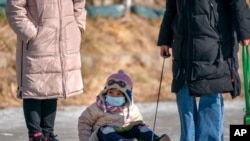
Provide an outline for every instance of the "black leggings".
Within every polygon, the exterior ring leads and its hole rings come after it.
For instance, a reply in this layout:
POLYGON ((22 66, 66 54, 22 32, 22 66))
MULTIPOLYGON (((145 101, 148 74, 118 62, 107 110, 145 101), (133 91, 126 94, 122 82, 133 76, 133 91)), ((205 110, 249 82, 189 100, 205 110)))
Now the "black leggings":
POLYGON ((48 136, 54 132, 54 126, 56 114, 57 106, 57 99, 47 99, 43 100, 35 99, 24 99, 23 102, 23 108, 26 125, 28 129, 28 134, 30 137, 36 133, 41 133, 45 136, 48 136))

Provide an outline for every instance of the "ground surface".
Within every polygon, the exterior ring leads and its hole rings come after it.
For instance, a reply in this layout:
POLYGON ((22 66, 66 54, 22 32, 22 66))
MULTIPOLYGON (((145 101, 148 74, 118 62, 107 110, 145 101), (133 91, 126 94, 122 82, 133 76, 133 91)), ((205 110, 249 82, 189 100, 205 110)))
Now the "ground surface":
MULTIPOLYGON (((22 110, 21 108, 9 108, 0 110, 0 118, 1 116, 0 125, 0 141, 27 141, 26 132, 27 132, 24 121, 22 110)), ((61 107, 58 111, 56 122, 56 132, 60 141, 78 141, 77 130, 77 121, 78 117, 81 113, 85 106, 72 106, 68 107, 61 107)), ((155 131, 159 134, 166 133, 171 137, 172 141, 178 141, 180 133, 179 123, 176 105, 175 102, 159 102, 157 115, 155 131)), ((224 133, 225 131, 224 141, 229 141, 229 125, 236 124, 242 124, 242 121, 244 113, 243 110, 245 106, 243 100, 236 100, 230 101, 225 102, 225 128, 224 133)), ((153 128, 155 114, 156 103, 143 103, 138 105, 144 117, 146 122, 148 122, 153 128)))

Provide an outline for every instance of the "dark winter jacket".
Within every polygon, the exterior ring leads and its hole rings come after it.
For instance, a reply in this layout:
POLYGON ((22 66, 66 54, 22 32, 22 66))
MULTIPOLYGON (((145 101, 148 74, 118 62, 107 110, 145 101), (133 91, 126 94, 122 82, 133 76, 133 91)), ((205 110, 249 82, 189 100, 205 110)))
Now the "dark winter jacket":
POLYGON ((240 83, 238 71, 238 62, 237 58, 238 46, 238 41, 250 38, 250 12, 249 8, 244 0, 168 0, 166 3, 166 9, 160 30, 158 42, 158 46, 167 45, 172 47, 173 62, 172 67, 173 75, 172 92, 177 93, 185 83, 189 86, 191 96, 192 95, 199 96, 203 94, 221 93, 230 92, 233 98, 240 94, 240 83))

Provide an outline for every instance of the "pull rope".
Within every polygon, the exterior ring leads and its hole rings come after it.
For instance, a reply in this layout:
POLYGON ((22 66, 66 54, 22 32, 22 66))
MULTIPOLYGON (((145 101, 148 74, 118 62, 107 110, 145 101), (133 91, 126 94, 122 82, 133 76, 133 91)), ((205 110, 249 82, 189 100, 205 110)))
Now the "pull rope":
POLYGON ((164 68, 165 60, 165 58, 163 58, 162 70, 161 71, 160 82, 158 92, 157 100, 155 114, 153 127, 153 131, 151 141, 153 141, 154 134, 155 130, 156 121, 158 108, 159 103, 160 93, 162 81, 164 68))

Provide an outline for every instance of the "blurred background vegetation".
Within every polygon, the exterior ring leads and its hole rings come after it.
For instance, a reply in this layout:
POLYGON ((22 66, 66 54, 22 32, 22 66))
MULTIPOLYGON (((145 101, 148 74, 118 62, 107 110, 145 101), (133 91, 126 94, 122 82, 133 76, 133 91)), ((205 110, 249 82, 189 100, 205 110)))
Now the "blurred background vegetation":
MULTIPOLYGON (((115 72, 119 69, 122 69, 130 75, 134 82, 134 86, 133 93, 135 102, 152 102, 156 101, 158 92, 161 69, 163 60, 159 55, 159 49, 156 45, 160 25, 162 17, 146 17, 137 13, 132 11, 129 15, 114 18, 102 16, 98 17, 92 17, 88 16, 87 23, 87 28, 84 34, 81 46, 82 64, 82 71, 85 88, 85 93, 65 99, 59 99, 59 105, 87 105, 93 102, 97 94, 103 89, 106 78, 111 74, 115 72)), ((5 14, 0 9, 0 92, 0 108, 3 108, 11 106, 21 106, 22 102, 21 100, 16 98, 16 86, 15 59, 15 50, 16 36, 9 26, 7 22, 5 14)), ((161 101, 170 100, 175 100, 174 94, 170 92, 171 79, 171 59, 167 59, 165 62, 164 74, 160 98, 161 101)), ((165 0, 134 0, 134 4, 142 7, 137 12, 148 10, 149 14, 156 13, 165 8, 165 0)), ((99 2, 94 4, 87 0, 87 6, 104 6, 106 5, 121 4, 117 1, 104 1, 107 3, 102 3, 96 0, 93 2, 99 2)), ((0 8, 5 6, 1 3, 6 0, 0 0, 0 8)), ((224 95, 227 100, 231 99, 229 95, 224 95)), ((241 69, 241 58, 239 53, 240 67, 241 69)), ((242 69, 239 70, 241 77, 242 75, 242 69)), ((240 99, 244 98, 243 91, 240 99)), ((250 4, 250 0, 246 1, 250 4)))

